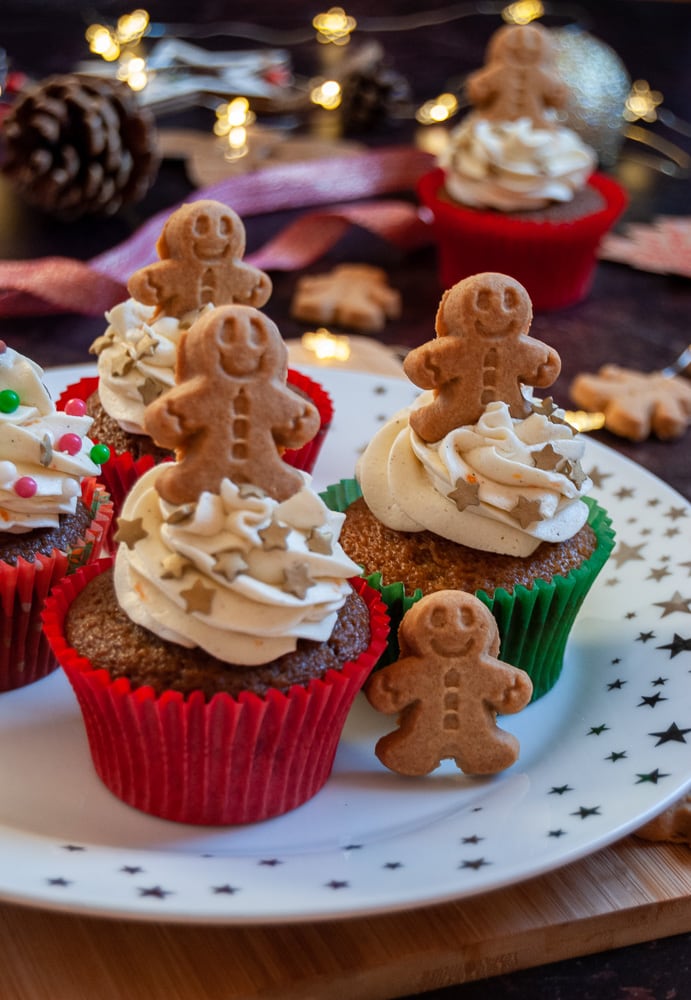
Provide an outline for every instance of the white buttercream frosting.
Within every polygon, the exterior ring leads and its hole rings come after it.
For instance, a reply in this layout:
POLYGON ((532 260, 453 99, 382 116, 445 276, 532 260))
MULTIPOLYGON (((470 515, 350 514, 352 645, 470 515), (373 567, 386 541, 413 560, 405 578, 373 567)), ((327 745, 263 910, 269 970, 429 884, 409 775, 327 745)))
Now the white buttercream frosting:
POLYGON ((114 579, 119 604, 132 620, 165 639, 189 647, 198 646, 225 662, 246 665, 262 664, 295 649, 299 638, 327 641, 350 588, 347 578, 359 575, 359 567, 345 555, 338 541, 344 515, 329 510, 310 486, 311 478, 304 472, 304 488, 282 503, 251 487, 239 487, 225 478, 219 494, 203 493, 196 505, 177 507, 164 501, 155 489, 161 466, 153 468, 137 481, 125 502, 119 524, 130 540, 121 542, 116 557, 114 579))
POLYGON ((545 207, 551 203, 572 201, 575 193, 583 189, 597 162, 595 151, 584 143, 575 131, 558 125, 547 128, 535 127, 529 118, 520 118, 514 121, 490 121, 477 114, 470 114, 450 133, 447 147, 440 157, 439 163, 445 170, 445 186, 450 197, 464 205, 508 211, 530 210, 545 207))
POLYGON ((410 409, 429 403, 433 393, 423 393, 411 407, 399 412, 379 430, 361 457, 356 472, 366 503, 374 515, 388 527, 403 531, 429 531, 475 549, 521 556, 529 555, 543 541, 558 542, 574 536, 587 520, 588 508, 581 498, 593 485, 579 466, 585 445, 569 425, 561 421, 558 409, 551 417, 536 411, 524 419, 512 419, 504 402, 490 402, 475 425, 457 428, 435 443, 425 443, 409 426, 410 409))
POLYGON ((145 434, 143 418, 145 408, 153 399, 175 384, 175 369, 178 344, 182 334, 203 311, 212 308, 211 304, 180 319, 165 315, 156 316, 157 309, 130 298, 116 306, 106 314, 108 325, 105 333, 94 342, 92 349, 98 356, 99 396, 103 409, 126 431, 133 434, 145 434))
POLYGON ((20 405, 8 412, 0 411, 0 532, 23 533, 39 527, 56 527, 59 523, 59 515, 75 513, 83 478, 100 474, 100 466, 91 461, 90 452, 94 442, 87 436, 92 420, 89 416, 71 415, 57 410, 42 380, 43 371, 37 364, 7 346, 0 353, 0 391, 7 390, 18 395, 20 405), (78 448, 75 454, 61 448, 61 441, 66 434, 76 435, 78 448), (32 482, 33 493, 22 495, 28 480, 32 482))

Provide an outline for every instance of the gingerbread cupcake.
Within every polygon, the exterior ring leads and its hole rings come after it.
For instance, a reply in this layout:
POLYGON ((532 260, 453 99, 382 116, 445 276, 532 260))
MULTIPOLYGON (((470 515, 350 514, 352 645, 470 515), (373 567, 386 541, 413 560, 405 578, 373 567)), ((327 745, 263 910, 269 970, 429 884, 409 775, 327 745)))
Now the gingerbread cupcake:
MULTIPOLYGON (((532 388, 547 388, 559 374, 560 360, 554 349, 528 335, 532 312, 526 289, 509 276, 491 273, 468 277, 445 293, 438 310, 435 339, 411 351, 403 364, 408 377, 424 391, 412 407, 398 413, 376 434, 359 460, 355 479, 331 486, 324 496, 331 507, 347 512, 341 538, 345 550, 362 568, 367 581, 380 587, 392 614, 393 629, 407 608, 421 595, 457 588, 475 594, 489 607, 498 621, 503 659, 529 673, 536 698, 548 691, 560 674, 566 642, 580 605, 613 547, 614 536, 606 513, 586 494, 593 485, 580 464, 585 446, 550 398, 536 399, 532 388)), ((388 655, 398 655, 394 643, 388 655)))
POLYGON ((432 212, 437 242, 441 285, 446 289, 462 278, 484 270, 511 274, 527 288, 535 309, 552 309, 572 304, 587 296, 595 270, 597 245, 625 208, 626 194, 614 180, 596 171, 597 155, 576 133, 559 122, 558 114, 567 94, 554 65, 554 48, 549 31, 537 24, 501 27, 489 42, 486 65, 467 79, 467 93, 474 110, 451 132, 437 169, 420 178, 418 196, 432 212))
MULTIPOLYGON (((200 315, 216 306, 237 303, 260 307, 268 301, 272 288, 269 276, 244 261, 245 227, 235 211, 218 201, 202 200, 183 205, 168 218, 157 244, 159 260, 134 273, 127 284, 131 297, 107 312, 108 328, 93 343, 90 351, 98 356, 98 376, 69 387, 61 396, 58 405, 64 405, 74 397, 84 399, 93 422, 92 432, 97 440, 108 445, 116 458, 107 469, 107 483, 117 511, 135 475, 154 463, 174 457, 170 449, 159 447, 144 430, 144 413, 148 404, 174 385, 177 350, 182 335, 200 315)), ((332 402, 321 386, 298 371, 289 372, 289 382, 294 390, 312 400, 319 409, 321 420, 320 432, 302 449, 286 451, 284 459, 298 468, 312 469, 332 417, 332 402)))
POLYGON ((281 460, 283 447, 302 447, 319 428, 319 412, 287 386, 287 349, 274 323, 251 306, 226 306, 206 311, 179 340, 176 386, 150 404, 144 418, 145 429, 159 445, 176 450, 177 461, 151 467, 131 488, 119 520, 115 561, 79 575, 54 594, 45 616, 45 629, 81 704, 95 768, 106 785, 125 802, 154 815, 190 823, 219 824, 253 822, 293 809, 317 792, 327 780, 348 709, 386 644, 388 620, 378 594, 357 577, 358 570, 337 541, 344 516, 330 511, 310 486, 310 476, 281 460), (211 412, 209 397, 219 401, 211 412))
POLYGON ((15 689, 38 680, 54 670, 57 663, 42 633, 40 614, 50 587, 68 573, 98 557, 113 512, 107 494, 97 483, 101 463, 107 459, 107 449, 95 445, 88 435, 91 422, 80 405, 58 413, 43 383, 41 368, 0 341, 0 588, 0 691, 15 689))

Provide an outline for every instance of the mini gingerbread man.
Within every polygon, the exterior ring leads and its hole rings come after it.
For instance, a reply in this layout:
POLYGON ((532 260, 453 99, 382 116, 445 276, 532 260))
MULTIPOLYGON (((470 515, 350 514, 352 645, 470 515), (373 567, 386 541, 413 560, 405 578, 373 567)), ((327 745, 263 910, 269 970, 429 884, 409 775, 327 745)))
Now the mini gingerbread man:
POLYGON ((421 388, 434 390, 434 400, 411 413, 410 424, 420 437, 427 442, 439 441, 454 428, 475 423, 489 402, 506 401, 513 418, 525 417, 530 411, 530 404, 522 394, 521 384, 544 387, 552 384, 559 374, 561 363, 556 351, 527 334, 532 318, 532 306, 527 292, 519 282, 509 276, 488 272, 464 279, 446 292, 442 298, 435 322, 437 338, 414 349, 405 358, 404 369, 408 377, 421 388))
POLYGON ((217 306, 238 303, 260 307, 268 301, 272 288, 271 281, 265 273, 241 260, 245 250, 245 228, 239 216, 227 206, 212 200, 201 200, 184 205, 170 216, 157 243, 157 250, 160 260, 137 271, 129 278, 128 289, 132 297, 145 304, 157 306, 159 313, 178 318, 209 303, 217 306))
POLYGON ((470 774, 492 774, 513 765, 520 751, 517 738, 496 726, 496 713, 517 713, 530 701, 533 686, 526 672, 498 660, 499 638, 496 622, 487 607, 470 593, 449 590, 427 595, 414 604, 403 618, 398 633, 401 658, 371 675, 365 695, 376 710, 391 714, 399 712, 399 728, 378 740, 375 750, 377 757, 390 769, 405 775, 424 775, 436 768, 443 759, 452 758, 460 770, 470 774))
POLYGON ((536 24, 505 26, 494 33, 488 47, 486 66, 470 75, 467 81, 468 98, 483 118, 496 121, 513 121, 528 117, 536 127, 552 127, 556 123, 546 115, 546 109, 563 107, 567 95, 565 86, 553 69, 554 47, 548 30, 536 24))
POLYGON ((148 406, 144 415, 145 430, 160 446, 176 450, 177 463, 164 465, 156 483, 160 495, 174 505, 196 501, 203 490, 217 493, 225 477, 237 484, 252 484, 281 502, 296 493, 305 483, 301 474, 281 460, 280 450, 300 447, 316 435, 320 421, 318 409, 287 386, 287 348, 275 324, 255 308, 240 305, 219 307, 204 314, 181 337, 177 356, 176 385, 148 406))

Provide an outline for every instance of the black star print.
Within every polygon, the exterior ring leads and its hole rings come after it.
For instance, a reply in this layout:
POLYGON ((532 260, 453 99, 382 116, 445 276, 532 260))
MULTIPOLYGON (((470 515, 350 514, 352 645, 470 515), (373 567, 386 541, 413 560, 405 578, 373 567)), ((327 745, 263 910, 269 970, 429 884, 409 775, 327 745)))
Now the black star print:
POLYGON ((655 770, 647 774, 643 774, 637 773, 638 782, 637 780, 636 784, 648 782, 655 784, 660 780, 670 775, 669 774, 660 772, 657 768, 655 770))
POLYGON ((667 678, 658 677, 658 678, 654 680, 651 682, 653 686, 664 686, 667 682, 667 678))
POLYGON ((142 897, 153 897, 163 899, 168 895, 172 894, 172 891, 164 890, 160 885, 147 888, 139 888, 139 895, 142 897))
POLYGON ((473 836, 463 837, 460 843, 467 844, 476 844, 482 841, 484 838, 480 837, 477 835, 471 835, 473 836))
POLYGON ((584 807, 582 806, 576 811, 570 814, 575 816, 579 816, 582 820, 591 816, 600 815, 600 807, 584 807))
POLYGON ((560 786, 553 786, 550 790, 549 794, 556 794, 561 795, 565 793, 573 790, 568 784, 560 786))
POLYGON ((635 641, 639 641, 644 643, 655 637, 653 630, 648 632, 642 632, 637 636, 635 641))
POLYGON ((223 894, 232 895, 239 891, 237 887, 232 886, 228 884, 218 886, 213 886, 212 890, 214 894, 223 894))
POLYGON ((387 862, 382 866, 386 869, 391 870, 395 870, 403 867, 402 862, 387 862))
POLYGON ((622 689, 626 682, 626 681, 621 679, 617 679, 617 680, 607 685, 607 689, 609 690, 622 689))
POLYGON ((670 659, 685 651, 691 651, 691 637, 687 638, 683 638, 675 632, 673 640, 671 643, 656 647, 659 649, 666 649, 670 650, 670 659))
POLYGON ((478 870, 482 867, 491 864, 483 858, 477 858, 479 859, 467 860, 462 861, 459 867, 462 869, 469 869, 478 870))
POLYGON ((377 385, 374 389, 373 391, 375 395, 383 395, 387 393, 387 389, 385 386, 381 385, 377 385))
POLYGON ((611 664, 614 665, 615 665, 621 662, 621 658, 617 657, 611 660, 611 664))
POLYGON ((70 852, 79 852, 87 850, 82 846, 71 844, 62 845, 64 849, 70 852))
POLYGON ((643 696, 637 707, 647 706, 653 708, 654 708, 659 702, 669 700, 664 697, 657 691, 654 695, 650 696, 643 696))
POLYGON ((634 611, 630 611, 632 612, 627 612, 624 619, 629 620, 635 618, 638 614, 634 611))
POLYGON ((658 746, 668 742, 675 742, 686 743, 686 734, 691 733, 691 728, 681 729, 673 722, 666 731, 652 732, 647 734, 658 738, 658 742, 654 745, 658 746))
POLYGON ((61 877, 55 878, 49 878, 45 881, 51 886, 60 887, 65 887, 71 885, 71 881, 61 877))
POLYGON ((344 847, 344 850, 358 850, 362 849, 363 844, 354 843, 353 844, 349 844, 344 847))
POLYGON ((347 881, 336 880, 334 879, 327 883, 326 882, 326 887, 336 890, 345 888, 349 887, 349 882, 347 881))
POLYGON ((138 866, 124 866, 118 870, 120 870, 123 873, 132 875, 141 873, 145 870, 138 866))
POLYGON ((609 760, 613 762, 623 759, 627 757, 627 752, 611 752, 604 760, 609 760))
POLYGON ((260 866, 266 866, 273 867, 283 864, 279 859, 272 858, 270 859, 264 859, 259 862, 260 866))
POLYGON ((599 736, 610 728, 604 723, 597 726, 591 727, 587 734, 588 735, 595 735, 599 736))
POLYGON ((565 831, 562 829, 557 829, 548 831, 548 836, 557 838, 565 835, 565 831))

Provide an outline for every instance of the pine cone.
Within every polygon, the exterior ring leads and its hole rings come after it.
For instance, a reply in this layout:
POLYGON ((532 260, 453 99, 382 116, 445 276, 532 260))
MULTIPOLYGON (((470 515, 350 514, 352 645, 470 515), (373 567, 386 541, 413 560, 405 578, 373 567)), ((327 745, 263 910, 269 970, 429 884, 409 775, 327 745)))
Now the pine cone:
POLYGON ((345 134, 352 134, 369 130, 387 119, 393 110, 409 99, 410 94, 407 82, 402 76, 387 64, 383 51, 377 42, 364 47, 346 62, 341 81, 341 117, 345 134))
POLYGON ((88 214, 113 214, 124 204, 141 200, 154 180, 159 164, 154 121, 149 112, 141 108, 129 87, 117 81, 77 74, 50 77, 26 93, 13 108, 3 125, 6 148, 3 172, 11 178, 26 201, 60 218, 73 219, 88 214))

